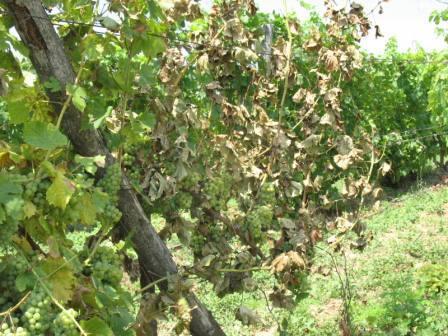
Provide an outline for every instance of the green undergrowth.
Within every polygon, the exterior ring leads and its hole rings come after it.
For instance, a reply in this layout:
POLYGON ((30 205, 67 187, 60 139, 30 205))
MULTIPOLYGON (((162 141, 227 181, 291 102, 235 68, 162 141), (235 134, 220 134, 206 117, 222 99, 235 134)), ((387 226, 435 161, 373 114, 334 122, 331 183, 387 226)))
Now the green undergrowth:
MULTIPOLYGON (((268 336, 273 335, 289 336, 304 335, 327 336, 340 334, 339 324, 343 302, 341 291, 341 279, 349 282, 352 295, 351 308, 353 335, 400 335, 445 336, 448 332, 448 186, 437 184, 424 185, 417 183, 406 190, 388 190, 379 211, 372 213, 366 212, 366 236, 370 237, 365 248, 361 250, 349 246, 356 238, 354 234, 343 241, 341 250, 336 252, 330 249, 325 240, 317 244, 307 276, 302 279, 301 285, 290 299, 293 308, 288 309, 273 307, 269 295, 276 282, 268 271, 254 272, 254 279, 257 286, 252 292, 236 293, 218 297, 209 283, 198 281, 194 291, 212 312, 229 336, 250 335, 268 336), (246 325, 236 317, 240 308, 247 309, 257 318, 254 324, 246 325)), ((186 253, 175 235, 167 243, 173 251, 175 260, 179 265, 188 266, 192 264, 192 256, 186 253)), ((160 335, 172 335, 175 319, 160 322, 160 335)), ((78 232, 72 238, 79 249, 89 233, 83 236, 78 232)), ((153 224, 160 230, 165 224, 164 218, 153 216, 153 224)))
MULTIPOLYGON (((259 272, 254 275, 259 288, 251 293, 237 293, 218 298, 209 285, 199 284, 197 290, 198 295, 214 314, 229 335, 338 335, 341 308, 343 304, 339 274, 344 282, 348 279, 352 293, 351 310, 353 335, 438 335, 448 335, 448 219, 448 187, 443 185, 426 186, 415 186, 404 192, 387 193, 389 200, 383 202, 380 210, 365 221, 368 234, 371 238, 364 250, 346 248, 344 253, 331 251, 326 243, 322 242, 317 245, 308 277, 303 280, 301 289, 295 294, 295 307, 291 310, 269 307, 266 298, 273 285, 268 272, 259 272), (234 317, 241 305, 250 309, 260 318, 255 325, 247 326, 234 317)), ((349 246, 352 240, 348 239, 343 244, 349 246)))

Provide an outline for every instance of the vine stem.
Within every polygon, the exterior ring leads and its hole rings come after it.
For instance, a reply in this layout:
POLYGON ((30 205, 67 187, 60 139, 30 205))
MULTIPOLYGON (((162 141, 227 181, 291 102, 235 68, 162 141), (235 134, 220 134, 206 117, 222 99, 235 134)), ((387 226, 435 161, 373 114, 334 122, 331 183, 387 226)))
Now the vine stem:
POLYGON ((269 270, 272 268, 268 267, 251 267, 253 268, 241 269, 230 269, 228 268, 216 269, 217 272, 226 273, 244 273, 254 271, 269 270))
POLYGON ((269 302, 268 296, 266 294, 264 290, 260 287, 258 287, 258 290, 262 293, 266 303, 266 306, 269 312, 273 318, 277 325, 278 331, 281 333, 282 330, 281 325, 276 314, 275 313, 269 302))
POLYGON ((31 291, 28 291, 19 301, 19 302, 12 307, 7 309, 6 311, 2 312, 0 312, 0 317, 8 316, 9 315, 19 308, 23 303, 27 300, 31 293, 31 291))
POLYGON ((164 281, 168 280, 168 276, 164 276, 166 277, 163 277, 150 283, 143 287, 137 290, 136 291, 136 292, 141 293, 151 288, 164 281))

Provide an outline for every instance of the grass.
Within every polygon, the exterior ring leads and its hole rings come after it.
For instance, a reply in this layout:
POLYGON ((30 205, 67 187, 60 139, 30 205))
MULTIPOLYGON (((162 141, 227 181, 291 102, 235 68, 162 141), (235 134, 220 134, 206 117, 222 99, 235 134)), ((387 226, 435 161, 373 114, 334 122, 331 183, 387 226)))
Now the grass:
MULTIPOLYGON (((293 310, 275 308, 270 312, 264 294, 260 291, 232 294, 219 299, 208 284, 198 285, 197 293, 223 326, 228 335, 276 335, 281 331, 281 335, 338 335, 340 315, 342 305, 341 284, 335 268, 341 272, 345 263, 352 294, 351 311, 354 335, 407 335, 438 336, 448 335, 448 237, 448 186, 431 184, 424 186, 415 186, 404 192, 395 193, 393 198, 384 202, 379 212, 370 217, 365 224, 372 238, 364 250, 346 249, 344 254, 328 251, 329 246, 321 242, 317 247, 310 274, 304 280, 303 291, 296 297, 296 304, 293 310), (253 309, 261 319, 256 326, 245 326, 235 318, 235 313, 241 305, 253 309)), ((265 289, 267 294, 272 287, 272 280, 267 272, 257 272, 255 276, 258 286, 265 289)), ((350 239, 344 243, 349 247, 350 239)))

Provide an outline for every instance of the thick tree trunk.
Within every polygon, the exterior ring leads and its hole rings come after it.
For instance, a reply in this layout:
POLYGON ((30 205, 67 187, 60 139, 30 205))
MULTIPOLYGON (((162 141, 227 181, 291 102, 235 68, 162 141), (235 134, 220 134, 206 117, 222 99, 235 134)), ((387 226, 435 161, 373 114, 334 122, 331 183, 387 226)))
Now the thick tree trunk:
MULTIPOLYGON (((16 29, 25 45, 29 48, 31 60, 36 70, 41 82, 45 82, 51 77, 57 78, 63 88, 75 82, 75 76, 72 66, 65 53, 63 45, 44 9, 40 0, 0 0, 8 9, 14 20, 16 29)), ((138 255, 141 269, 146 275, 143 279, 142 285, 170 274, 177 273, 177 268, 168 249, 157 233, 144 213, 141 206, 126 177, 123 177, 122 187, 119 194, 119 208, 123 214, 119 226, 120 231, 130 234, 133 245, 138 255)), ((108 165, 112 164, 115 160, 107 148, 100 133, 94 129, 82 129, 81 124, 82 114, 71 104, 63 117, 61 127, 72 143, 76 152, 84 156, 106 155, 108 165)), ((192 318, 190 329, 193 335, 204 335, 217 336, 225 335, 211 314, 192 293, 187 295, 187 300, 190 304, 192 309, 192 318)), ((48 93, 52 101, 56 102, 54 107, 57 116, 62 103, 67 99, 65 93, 48 93)))

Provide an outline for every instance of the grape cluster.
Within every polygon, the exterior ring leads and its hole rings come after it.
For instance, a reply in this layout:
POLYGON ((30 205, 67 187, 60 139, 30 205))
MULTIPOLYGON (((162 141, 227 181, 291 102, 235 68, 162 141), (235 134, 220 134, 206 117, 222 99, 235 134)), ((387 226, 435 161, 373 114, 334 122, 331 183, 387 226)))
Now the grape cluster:
POLYGON ((104 211, 108 218, 110 219, 112 223, 117 223, 121 218, 122 214, 119 209, 115 206, 111 204, 107 204, 104 211))
POLYGON ((123 272, 121 267, 122 261, 120 257, 115 250, 109 247, 105 246, 100 246, 96 251, 91 262, 92 264, 92 272, 94 277, 99 280, 103 283, 109 284, 113 286, 118 286, 123 276, 123 272))
POLYGON ((134 168, 135 169, 128 169, 127 172, 127 176, 128 176, 130 180, 133 185, 138 185, 140 184, 140 180, 141 176, 139 170, 134 168))
POLYGON ((256 207, 248 213, 245 224, 245 228, 251 235, 254 239, 258 241, 262 238, 262 231, 270 226, 272 222, 273 212, 272 207, 264 205, 256 207))
POLYGON ((17 328, 16 326, 19 322, 19 318, 12 318, 13 325, 9 325, 8 323, 4 322, 1 324, 0 329, 0 336, 30 336, 34 335, 24 328, 19 326, 17 328))
MULTIPOLYGON (((19 226, 19 220, 23 215, 23 206, 24 202, 22 198, 16 197, 14 199, 10 199, 5 203, 0 205, 0 247, 5 247, 9 245, 12 237, 17 231, 19 226)), ((30 200, 34 194, 35 190, 37 190, 37 186, 36 182, 30 183, 30 188, 26 185, 22 194, 22 196, 26 198, 25 194, 30 200)), ((11 179, 19 179, 19 175, 10 174, 12 175, 9 175, 11 179)))
MULTIPOLYGON (((11 243, 11 239, 13 235, 17 232, 19 224, 17 220, 8 216, 4 221, 0 221, 0 247, 4 247, 9 245, 11 243)), ((4 212, 2 205, 0 205, 0 214, 3 210, 4 212)))
POLYGON ((25 303, 22 309, 23 314, 21 318, 23 325, 23 327, 30 331, 31 335, 39 335, 44 334, 51 328, 55 312, 55 308, 52 304, 51 300, 42 289, 36 288, 31 294, 29 298, 25 303))
POLYGON ((183 192, 178 192, 174 198, 175 204, 178 209, 187 209, 191 208, 192 201, 192 197, 189 193, 183 192))
POLYGON ((4 311, 13 306, 20 298, 20 293, 16 290, 15 281, 19 274, 23 273, 26 269, 27 265, 25 260, 17 255, 10 258, 5 258, 1 260, 0 265, 1 272, 0 281, 0 311, 4 311))
POLYGON ((132 155, 128 153, 125 153, 122 160, 124 165, 127 166, 132 167, 135 161, 135 157, 132 155))
POLYGON ((33 180, 25 185, 24 192, 24 196, 26 199, 33 200, 33 198, 37 191, 39 187, 39 182, 40 181, 32 179, 35 177, 29 175, 29 178, 33 180))
POLYGON ((274 206, 276 202, 276 193, 275 186, 271 183, 265 183, 261 188, 259 198, 261 204, 270 206, 274 206))
POLYGON ((198 232, 196 231, 194 231, 191 237, 190 243, 190 247, 196 255, 197 254, 201 254, 201 252, 203 248, 206 243, 206 238, 198 232))
POLYGON ((78 314, 74 309, 69 309, 59 313, 54 321, 53 328, 54 336, 78 336, 79 332, 73 320, 77 318, 78 314))
POLYGON ((115 206, 118 202, 118 193, 121 187, 121 183, 122 175, 120 166, 117 162, 107 168, 106 174, 104 176, 98 183, 98 186, 102 188, 110 197, 110 202, 105 206, 104 212, 105 218, 107 222, 116 223, 120 220, 122 214, 116 206, 115 206))
POLYGON ((103 178, 98 182, 98 186, 102 188, 110 197, 113 202, 118 202, 118 193, 120 189, 122 176, 120 165, 117 163, 114 164, 109 166, 103 178))
POLYGON ((182 185, 183 186, 187 189, 193 189, 197 186, 201 179, 201 175, 197 172, 192 172, 181 181, 182 185))
POLYGON ((231 186, 230 181, 231 181, 227 175, 224 175, 219 177, 208 180, 205 185, 204 191, 209 199, 210 205, 214 208, 218 210, 223 210, 226 208, 226 204, 230 196, 231 190, 231 186))
MULTIPOLYGON (((47 203, 46 200, 46 193, 51 184, 50 180, 45 179, 44 180, 31 182, 29 186, 30 192, 29 190, 29 195, 33 195, 32 201, 36 207, 41 209, 44 208, 47 203)), ((25 189, 25 196, 27 196, 28 190, 28 185, 25 189)))

